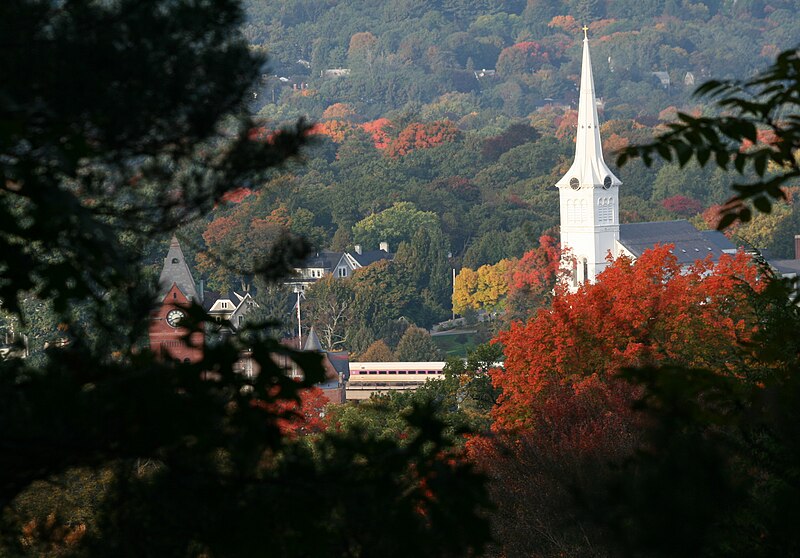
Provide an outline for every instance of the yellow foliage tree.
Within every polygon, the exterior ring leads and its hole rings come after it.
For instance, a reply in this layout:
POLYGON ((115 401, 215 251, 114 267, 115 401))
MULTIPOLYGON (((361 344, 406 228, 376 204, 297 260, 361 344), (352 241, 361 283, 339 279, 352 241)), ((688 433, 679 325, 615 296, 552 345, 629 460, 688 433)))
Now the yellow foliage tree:
POLYGON ((456 277, 454 292, 452 298, 454 312, 460 313, 469 308, 491 312, 503 309, 509 286, 508 273, 515 260, 504 259, 493 265, 483 265, 477 271, 467 268, 463 268, 456 277))

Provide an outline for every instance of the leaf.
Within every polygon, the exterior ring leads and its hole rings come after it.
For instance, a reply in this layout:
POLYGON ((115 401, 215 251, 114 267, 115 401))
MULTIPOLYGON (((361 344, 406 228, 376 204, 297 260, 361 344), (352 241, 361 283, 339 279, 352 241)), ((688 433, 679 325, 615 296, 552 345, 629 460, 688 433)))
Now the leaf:
POLYGON ((772 203, 767 197, 763 196, 759 196, 753 199, 753 206, 761 212, 767 214, 771 212, 772 207, 772 203))
POLYGON ((743 173, 747 160, 746 154, 740 152, 735 155, 734 161, 734 166, 737 171, 741 174, 743 173))
POLYGON ((716 228, 719 231, 723 231, 731 225, 737 220, 737 215, 734 213, 726 213, 722 215, 722 216, 716 228))
POLYGON ((695 154, 698 162, 701 166, 705 166, 705 165, 709 159, 711 154, 709 149, 705 147, 698 147, 695 154))
POLYGON ((659 142, 656 146, 656 150, 661 157, 667 161, 672 161, 672 154, 670 149, 668 145, 659 142))
POLYGON ((680 141, 677 141, 674 146, 680 167, 684 167, 691 159, 693 153, 690 145, 680 141))
POLYGON ((726 170, 728 164, 730 160, 729 155, 726 151, 722 150, 717 150, 715 153, 716 162, 719 167, 726 170))
POLYGON ((758 176, 763 176, 765 171, 768 158, 768 153, 765 151, 761 151, 754 156, 754 169, 758 176))

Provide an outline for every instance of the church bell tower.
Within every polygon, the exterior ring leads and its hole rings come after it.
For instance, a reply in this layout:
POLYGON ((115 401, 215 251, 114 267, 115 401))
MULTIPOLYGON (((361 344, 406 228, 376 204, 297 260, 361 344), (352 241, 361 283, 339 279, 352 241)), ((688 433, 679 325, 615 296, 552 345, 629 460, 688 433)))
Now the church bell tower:
POLYGON ((567 252, 572 275, 570 286, 572 290, 585 281, 593 282, 597 275, 607 266, 606 257, 610 251, 614 256, 619 238, 619 187, 622 183, 611 171, 604 161, 602 149, 587 32, 588 28, 583 27, 584 33, 575 158, 569 170, 555 185, 559 189, 560 209, 560 229, 561 245, 567 252))

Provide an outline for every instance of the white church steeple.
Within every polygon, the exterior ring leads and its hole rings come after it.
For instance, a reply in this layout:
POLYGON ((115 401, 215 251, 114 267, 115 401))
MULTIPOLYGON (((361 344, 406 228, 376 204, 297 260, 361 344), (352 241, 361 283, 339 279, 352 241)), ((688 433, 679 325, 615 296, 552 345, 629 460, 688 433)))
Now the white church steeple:
POLYGON ((614 175, 606 164, 603 157, 587 32, 588 28, 583 27, 584 34, 575 158, 569 170, 556 184, 560 191, 561 241, 562 248, 567 248, 573 260, 573 287, 586 280, 592 281, 606 267, 606 256, 610 251, 614 256, 619 235, 618 204, 620 180, 614 175))

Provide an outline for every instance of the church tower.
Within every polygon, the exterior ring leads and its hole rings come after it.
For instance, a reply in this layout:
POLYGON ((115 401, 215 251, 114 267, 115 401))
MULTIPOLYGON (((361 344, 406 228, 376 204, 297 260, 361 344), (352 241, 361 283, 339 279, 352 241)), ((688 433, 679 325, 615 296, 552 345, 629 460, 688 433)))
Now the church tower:
POLYGON ((185 337, 189 332, 187 328, 181 326, 181 320, 185 317, 187 308, 193 303, 202 304, 202 293, 199 293, 177 238, 173 236, 160 276, 158 298, 160 305, 152 312, 149 330, 150 350, 160 358, 176 360, 184 362, 197 362, 202 360, 204 337, 203 332, 193 332, 187 344, 185 337))
POLYGON ((568 249, 573 273, 570 287, 574 289, 585 281, 593 282, 595 278, 607 265, 606 257, 609 252, 616 256, 616 244, 619 239, 619 187, 622 183, 609 169, 603 158, 587 33, 588 27, 583 27, 584 34, 575 158, 569 170, 556 184, 559 190, 560 204, 560 232, 562 249, 568 249))

